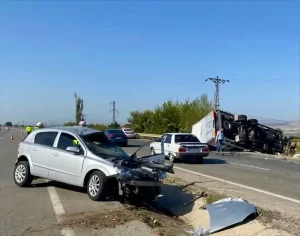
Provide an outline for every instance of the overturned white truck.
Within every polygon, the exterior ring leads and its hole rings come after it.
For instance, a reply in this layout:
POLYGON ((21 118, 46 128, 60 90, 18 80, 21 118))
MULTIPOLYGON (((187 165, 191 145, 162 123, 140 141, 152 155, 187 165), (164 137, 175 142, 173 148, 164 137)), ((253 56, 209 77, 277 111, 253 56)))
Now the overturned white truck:
MULTIPOLYGON (((283 132, 258 123, 258 120, 254 119, 248 119, 246 115, 237 115, 226 112, 220 110, 221 118, 221 126, 224 130, 225 139, 225 143, 223 150, 229 151, 230 150, 244 150, 259 151, 264 153, 273 154, 278 152, 282 153, 288 142, 283 136, 283 132)), ((219 129, 218 124, 218 112, 211 111, 208 115, 192 126, 192 132, 201 142, 209 144, 212 148, 216 148, 215 140, 216 134, 219 129)))

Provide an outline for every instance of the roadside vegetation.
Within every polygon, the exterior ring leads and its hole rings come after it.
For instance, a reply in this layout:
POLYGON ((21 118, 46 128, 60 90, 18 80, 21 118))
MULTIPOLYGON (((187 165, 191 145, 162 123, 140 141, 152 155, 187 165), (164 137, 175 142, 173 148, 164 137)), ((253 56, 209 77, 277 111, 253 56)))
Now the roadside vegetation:
POLYGON ((198 98, 191 100, 187 99, 185 102, 173 101, 170 100, 165 102, 161 105, 157 105, 154 110, 149 110, 141 111, 139 110, 130 112, 130 116, 127 121, 131 124, 131 128, 136 132, 143 133, 160 134, 168 132, 190 132, 193 124, 200 120, 210 112, 213 108, 213 105, 205 93, 198 98))

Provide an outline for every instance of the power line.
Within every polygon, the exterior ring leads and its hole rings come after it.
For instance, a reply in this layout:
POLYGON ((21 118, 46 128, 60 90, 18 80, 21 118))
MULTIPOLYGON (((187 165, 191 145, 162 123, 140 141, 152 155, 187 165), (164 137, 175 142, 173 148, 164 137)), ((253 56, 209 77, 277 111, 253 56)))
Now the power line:
POLYGON ((120 114, 118 113, 120 112, 116 109, 116 105, 114 100, 113 102, 110 102, 109 105, 111 106, 112 104, 112 109, 109 111, 113 113, 112 114, 113 116, 112 117, 112 121, 114 125, 116 122, 116 113, 120 114))

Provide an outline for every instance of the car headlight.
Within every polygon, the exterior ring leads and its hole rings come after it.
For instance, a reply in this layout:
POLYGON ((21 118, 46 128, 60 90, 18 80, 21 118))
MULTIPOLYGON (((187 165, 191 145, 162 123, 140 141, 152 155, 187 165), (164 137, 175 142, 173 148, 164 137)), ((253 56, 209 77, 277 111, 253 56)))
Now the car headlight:
POLYGON ((121 176, 119 177, 122 177, 130 179, 139 179, 139 177, 136 172, 129 168, 121 166, 117 166, 116 169, 117 173, 121 176))

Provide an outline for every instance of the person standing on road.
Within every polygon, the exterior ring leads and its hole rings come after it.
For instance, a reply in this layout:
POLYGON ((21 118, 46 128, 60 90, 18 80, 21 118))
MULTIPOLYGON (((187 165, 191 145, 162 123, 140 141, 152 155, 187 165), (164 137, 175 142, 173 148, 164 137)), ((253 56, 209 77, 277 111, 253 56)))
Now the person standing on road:
POLYGON ((222 150, 222 146, 224 139, 224 135, 223 131, 224 131, 222 127, 217 133, 215 143, 217 144, 217 148, 216 152, 217 156, 220 152, 221 155, 223 155, 222 150))
POLYGON ((25 129, 25 130, 28 136, 32 131, 32 128, 28 123, 28 125, 25 129))

